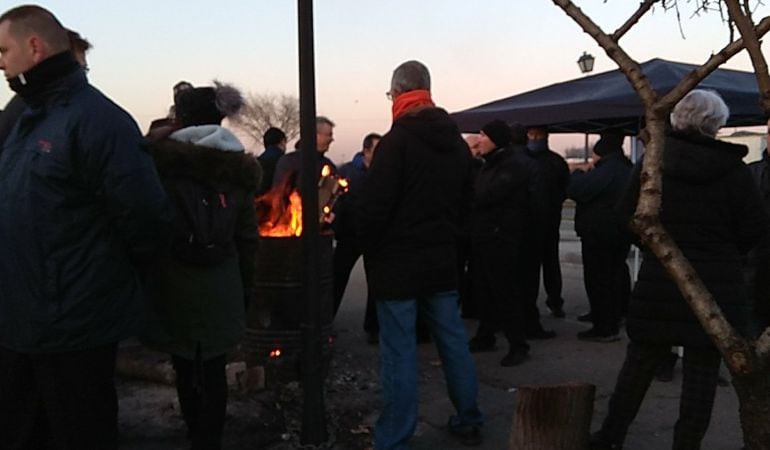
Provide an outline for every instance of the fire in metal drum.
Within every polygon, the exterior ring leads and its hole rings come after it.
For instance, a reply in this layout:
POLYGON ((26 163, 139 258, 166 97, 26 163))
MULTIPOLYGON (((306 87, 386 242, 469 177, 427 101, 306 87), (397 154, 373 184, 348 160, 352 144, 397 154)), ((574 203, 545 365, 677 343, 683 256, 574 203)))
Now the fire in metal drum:
MULTIPOLYGON (((303 260, 301 237, 262 237, 256 259, 256 282, 255 303, 250 306, 247 312, 246 330, 242 345, 244 351, 251 353, 256 362, 275 365, 296 365, 300 354, 302 343, 302 325, 306 308, 304 303, 302 281, 303 260)), ((333 302, 332 236, 322 234, 319 238, 320 254, 320 289, 316 297, 319 304, 322 341, 322 351, 326 357, 330 352, 330 343, 333 302)))

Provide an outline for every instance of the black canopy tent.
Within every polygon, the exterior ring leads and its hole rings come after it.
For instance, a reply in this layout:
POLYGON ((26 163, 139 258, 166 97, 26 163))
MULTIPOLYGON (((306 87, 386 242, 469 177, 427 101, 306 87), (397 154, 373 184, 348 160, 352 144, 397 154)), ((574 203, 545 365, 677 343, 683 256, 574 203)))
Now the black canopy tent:
MULTIPOLYGON (((451 114, 463 132, 476 132, 486 123, 497 118, 510 123, 518 122, 526 126, 546 125, 551 133, 597 133, 609 129, 620 129, 629 135, 636 135, 644 112, 641 101, 622 72, 618 69, 547 86, 451 114)), ((747 126, 764 124, 766 119, 759 105, 759 93, 755 76, 752 72, 748 72, 725 69, 717 69, 702 81, 697 87, 717 91, 729 106, 731 113, 727 126, 747 126)), ((663 95, 675 87, 683 78, 697 67, 690 64, 666 61, 661 59, 653 59, 641 64, 642 70, 658 93, 663 95)))

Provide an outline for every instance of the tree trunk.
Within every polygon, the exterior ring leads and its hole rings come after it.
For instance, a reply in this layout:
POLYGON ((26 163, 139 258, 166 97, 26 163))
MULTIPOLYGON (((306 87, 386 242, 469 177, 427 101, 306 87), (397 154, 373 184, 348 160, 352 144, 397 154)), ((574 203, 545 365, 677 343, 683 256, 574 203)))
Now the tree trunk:
POLYGON ((587 383, 571 383, 555 386, 528 386, 520 387, 517 394, 516 404, 508 450, 537 450, 541 449, 558 450, 587 450, 594 403, 595 386, 587 383))
POLYGON ((770 379, 765 371, 759 370, 748 375, 733 377, 733 384, 739 399, 740 420, 744 436, 744 442, 747 450, 770 450, 770 401, 770 379))

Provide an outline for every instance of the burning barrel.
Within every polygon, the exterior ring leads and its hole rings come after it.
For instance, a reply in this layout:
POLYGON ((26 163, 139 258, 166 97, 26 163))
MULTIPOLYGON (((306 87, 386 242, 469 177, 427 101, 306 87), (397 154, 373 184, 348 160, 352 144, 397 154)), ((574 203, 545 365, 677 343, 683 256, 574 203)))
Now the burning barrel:
MULTIPOLYGON (((299 375, 300 354, 302 349, 302 326, 306 309, 302 283, 303 263, 301 231, 302 215, 300 194, 288 182, 283 186, 279 186, 257 199, 257 209, 261 241, 256 257, 256 269, 255 302, 248 308, 245 334, 241 348, 249 354, 250 364, 265 366, 266 381, 296 379, 299 375)), ((323 360, 327 362, 331 354, 331 325, 333 317, 333 284, 332 235, 321 233, 318 238, 320 258, 320 288, 314 299, 319 304, 323 360)), ((345 181, 326 172, 319 182, 319 209, 323 223, 337 196, 344 192, 345 181)))
MULTIPOLYGON (((247 313, 246 331, 243 343, 243 349, 252 354, 256 364, 265 366, 268 371, 277 371, 290 378, 296 377, 302 343, 302 326, 305 310, 302 281, 302 243, 300 238, 292 237, 263 237, 256 258, 256 282, 255 303, 251 305, 247 313)), ((322 347, 326 360, 330 352, 330 342, 333 295, 332 249, 331 235, 320 235, 319 240, 321 277, 316 299, 320 304, 320 322, 322 326, 322 347)))

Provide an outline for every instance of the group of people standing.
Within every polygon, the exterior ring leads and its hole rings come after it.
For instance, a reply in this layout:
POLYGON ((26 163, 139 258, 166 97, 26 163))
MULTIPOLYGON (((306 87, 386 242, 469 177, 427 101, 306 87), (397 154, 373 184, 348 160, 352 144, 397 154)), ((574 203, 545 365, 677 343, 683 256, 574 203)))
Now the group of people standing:
MULTIPOLYGON (((286 134, 273 127, 264 134, 265 152, 258 158, 246 153, 240 141, 220 123, 244 105, 240 91, 225 84, 197 87, 181 82, 174 90, 173 117, 158 121, 145 139, 129 115, 87 83, 84 53, 90 46, 43 8, 25 5, 0 14, 0 67, 17 96, 0 118, 0 421, 4 425, 0 449, 45 448, 98 450, 117 449, 117 401, 113 379, 118 341, 134 335, 172 357, 182 413, 193 450, 221 447, 227 397, 225 354, 240 340, 246 308, 253 300, 255 251, 258 241, 254 198, 301 171, 299 152, 285 154, 286 134)), ((616 340, 625 315, 630 342, 605 421, 592 439, 593 449, 620 449, 656 369, 675 345, 684 346, 684 393, 674 438, 675 449, 698 448, 709 422, 720 358, 659 261, 647 253, 632 292, 625 260, 633 237, 625 228, 639 195, 640 173, 623 154, 620 135, 603 134, 594 149, 593 170, 570 174, 564 159, 548 149, 546 130, 492 121, 482 128, 475 159, 450 116, 433 102, 429 70, 419 61, 406 61, 393 71, 388 97, 392 102, 392 125, 388 133, 366 135, 361 153, 338 171, 350 181, 350 191, 335 210, 335 313, 354 262, 363 254, 368 287, 365 329, 379 345, 383 405, 375 430, 375 449, 406 449, 417 425, 417 336, 422 326, 436 343, 454 412, 448 419, 448 433, 466 445, 482 445, 483 416, 477 403, 478 385, 472 352, 495 350, 495 333, 502 331, 510 346, 500 364, 515 367, 528 359, 528 340, 555 337, 541 326, 537 304, 541 268, 551 315, 564 317, 558 249, 562 202, 569 196, 577 202, 576 228, 583 244, 584 276, 594 326, 577 337, 602 343, 616 340), (461 315, 459 287, 463 276, 471 288, 464 302, 476 304, 480 324, 469 341, 461 315)), ((747 149, 713 139, 730 114, 718 94, 695 90, 675 107, 665 146, 661 219, 733 325, 746 335, 767 324, 767 303, 757 314, 753 295, 763 295, 767 257, 765 236, 770 179, 767 158, 749 170, 741 160, 747 149), (743 255, 753 248, 753 264, 747 268, 743 255)), ((335 165, 324 155, 333 140, 333 121, 317 117, 317 167, 335 165)))

